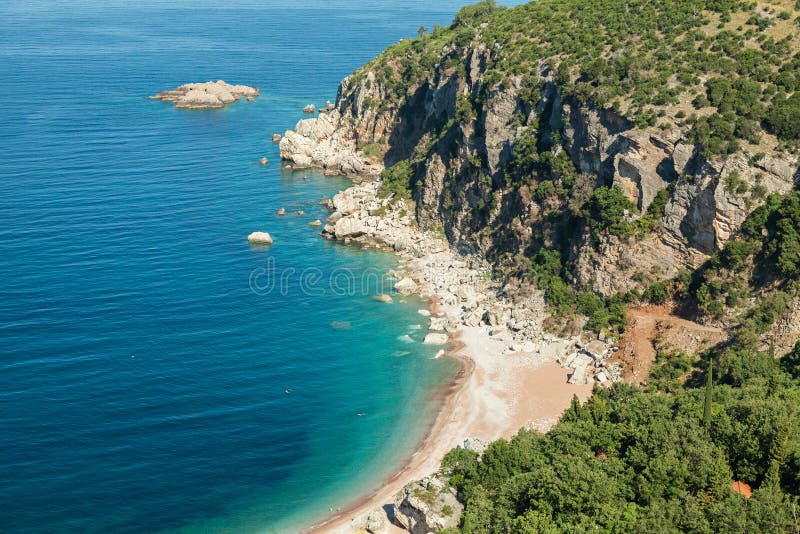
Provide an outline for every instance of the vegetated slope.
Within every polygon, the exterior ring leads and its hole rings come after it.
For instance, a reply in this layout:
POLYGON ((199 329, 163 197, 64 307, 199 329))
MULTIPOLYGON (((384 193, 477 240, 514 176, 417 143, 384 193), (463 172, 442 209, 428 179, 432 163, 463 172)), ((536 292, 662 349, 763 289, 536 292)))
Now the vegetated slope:
POLYGON ((485 2, 462 9, 452 26, 397 44, 341 83, 335 124, 364 156, 384 163, 382 194, 414 199, 420 226, 443 230, 456 247, 488 256, 500 274, 541 286, 555 318, 552 328, 603 330, 615 336, 625 325, 625 305, 675 303, 683 313, 728 332, 728 340, 697 354, 660 342, 646 389, 619 384, 597 392, 585 406, 574 405, 548 435, 522 432, 510 442, 496 441, 480 459, 472 451, 453 450, 442 466, 466 507, 459 529, 464 532, 800 532, 800 353, 797 284, 800 253, 797 153, 800 130, 800 43, 797 39, 799 6, 792 2, 593 0, 541 0, 509 10, 485 2), (731 489, 736 480, 755 489, 749 501, 731 489))
POLYGON ((386 163, 383 192, 415 199, 420 225, 442 229, 457 247, 486 254, 503 274, 528 280, 547 288, 548 301, 566 329, 573 313, 591 316, 589 328, 618 330, 623 323, 621 304, 639 299, 651 285, 695 269, 734 236, 745 217, 772 193, 789 193, 797 180, 797 133, 783 126, 800 123, 795 91, 800 87, 800 42, 794 39, 798 11, 793 2, 758 3, 688 0, 678 2, 543 0, 511 9, 499 9, 488 1, 462 9, 452 26, 396 44, 343 82, 337 103, 337 126, 366 156, 386 163))

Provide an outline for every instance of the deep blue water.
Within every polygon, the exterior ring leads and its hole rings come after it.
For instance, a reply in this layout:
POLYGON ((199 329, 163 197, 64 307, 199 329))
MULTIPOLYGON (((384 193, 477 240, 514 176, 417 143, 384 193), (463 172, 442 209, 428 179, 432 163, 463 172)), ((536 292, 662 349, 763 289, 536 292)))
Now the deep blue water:
POLYGON ((394 471, 420 438, 435 409, 435 391, 455 370, 451 361, 431 359, 436 349, 420 345, 423 303, 411 299, 387 305, 374 301, 379 275, 395 265, 394 257, 325 242, 306 223, 328 215, 318 200, 348 186, 343 179, 281 169, 271 135, 294 125, 304 104, 334 99, 338 81, 398 38, 414 35, 418 26, 448 23, 461 1, 252 1, 229 4, 201 0, 165 2, 80 1, 0 1, 0 99, 3 103, 0 144, 0 531, 13 532, 285 531, 324 517, 329 507, 341 507, 394 471), (184 82, 218 79, 261 87, 259 99, 211 112, 184 112, 145 97, 184 82), (252 291, 250 281, 269 266, 288 277, 284 290, 252 291), (268 230, 277 241, 268 249, 251 249, 244 238, 253 230, 268 230), (330 282, 367 281, 355 291, 333 291, 330 282), (304 289, 299 279, 304 272, 321 280, 304 289), (275 216, 279 207, 307 215, 275 216), (268 167, 258 165, 260 156, 271 158, 268 167))

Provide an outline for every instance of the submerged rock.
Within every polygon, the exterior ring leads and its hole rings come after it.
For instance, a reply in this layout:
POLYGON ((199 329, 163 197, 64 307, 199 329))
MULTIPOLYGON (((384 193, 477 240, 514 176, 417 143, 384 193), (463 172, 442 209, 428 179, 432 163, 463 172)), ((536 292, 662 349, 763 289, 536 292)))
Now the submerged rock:
POLYGON ((148 98, 175 103, 175 108, 184 109, 219 109, 242 98, 246 98, 252 101, 260 92, 259 88, 242 85, 231 85, 219 79, 217 82, 191 83, 179 86, 175 89, 162 92, 148 98))
POLYGON ((266 232, 257 231, 250 234, 247 239, 249 243, 254 244, 272 244, 273 240, 270 234, 266 232))
POLYGON ((384 294, 380 294, 382 295, 377 295, 373 297, 373 299, 380 302, 389 303, 393 302, 393 300, 391 296, 384 294))

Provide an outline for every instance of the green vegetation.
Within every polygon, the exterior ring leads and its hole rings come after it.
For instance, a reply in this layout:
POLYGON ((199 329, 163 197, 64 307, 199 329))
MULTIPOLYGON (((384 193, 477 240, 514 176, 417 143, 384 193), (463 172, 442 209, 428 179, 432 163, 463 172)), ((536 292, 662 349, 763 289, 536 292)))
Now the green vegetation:
POLYGON ((403 160, 381 172, 382 181, 378 193, 381 198, 385 198, 393 195, 394 199, 411 199, 412 182, 414 174, 412 163, 407 160, 403 160))
POLYGON ((566 275, 559 251, 551 248, 542 248, 531 258, 529 275, 538 286, 545 289, 545 299, 552 316, 567 318, 576 314, 586 316, 585 329, 596 332, 607 331, 613 334, 618 334, 624 331, 627 321, 625 309, 625 295, 616 295, 610 299, 606 299, 592 292, 578 292, 566 282, 566 275))
POLYGON ((731 240, 698 271, 692 286, 695 302, 700 312, 719 319, 730 309, 736 309, 745 298, 755 298, 759 302, 741 320, 740 327, 759 335, 765 332, 788 310, 789 295, 796 294, 800 277, 800 191, 794 191, 784 197, 777 194, 767 197, 765 204, 754 210, 742 226, 741 235, 731 240))
MULTIPOLYGON (((798 6, 787 1, 701 0, 680 0, 654 3, 644 0, 542 0, 504 10, 489 0, 461 9, 450 26, 396 44, 355 75, 360 76, 369 69, 381 75, 380 82, 395 95, 398 105, 436 69, 464 74, 465 51, 479 41, 494 52, 487 56, 488 72, 483 76, 486 89, 515 76, 527 76, 543 62, 551 67, 564 95, 602 107, 615 107, 642 128, 655 127, 660 117, 679 117, 690 131, 689 138, 708 154, 725 154, 737 151, 743 142, 758 143, 764 128, 790 145, 796 145, 800 132, 800 41, 796 39, 798 6), (452 50, 442 58, 442 49, 452 50)), ((535 84, 531 84, 530 99, 534 103, 539 99, 535 84)))
POLYGON ((619 237, 626 237, 631 234, 633 228, 629 220, 632 213, 638 212, 636 207, 624 194, 621 188, 614 186, 612 187, 600 187, 595 190, 584 209, 584 214, 588 221, 589 226, 594 236, 598 237, 600 233, 606 231, 619 237))
POLYGON ((735 344, 727 349, 711 351, 701 359, 675 353, 660 356, 648 391, 617 383, 613 388, 596 390, 592 398, 581 406, 576 399, 557 425, 545 435, 523 430, 510 441, 500 440, 492 444, 480 460, 474 452, 457 449, 450 452, 441 464, 466 507, 459 530, 464 533, 551 532, 733 532, 796 533, 800 527, 800 382, 797 377, 800 343, 784 366, 767 355, 735 344), (731 489, 733 481, 743 481, 755 490, 749 501, 731 489), (729 355, 738 352, 747 358, 737 360, 729 355))

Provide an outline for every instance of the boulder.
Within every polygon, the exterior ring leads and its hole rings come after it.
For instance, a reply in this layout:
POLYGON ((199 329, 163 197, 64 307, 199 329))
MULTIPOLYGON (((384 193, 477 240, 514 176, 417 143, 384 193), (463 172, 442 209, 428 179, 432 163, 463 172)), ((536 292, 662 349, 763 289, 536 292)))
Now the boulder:
POLYGON ((334 236, 338 239, 357 237, 364 234, 364 227, 361 220, 351 217, 345 217, 336 222, 334 226, 334 236))
POLYGON ((373 296, 373 299, 379 302, 388 303, 394 302, 391 296, 386 294, 379 294, 381 295, 377 295, 373 296))
POLYGON ((366 532, 370 534, 382 534, 386 532, 388 527, 386 515, 382 509, 375 509, 370 511, 366 514, 359 517, 354 518, 351 523, 352 530, 356 532, 366 532))
POLYGON ((405 295, 409 295, 413 294, 417 292, 418 288, 417 284, 410 278, 403 278, 395 284, 395 288, 400 294, 405 295))
POLYGON ((306 113, 312 114, 315 113, 316 109, 316 106, 313 104, 309 104, 303 108, 303 112, 306 113))
POLYGON ((449 528, 455 528, 460 521, 464 508, 462 504, 457 500, 454 489, 446 486, 445 482, 437 477, 431 477, 410 484, 403 488, 395 497, 393 506, 395 521, 406 530, 412 534, 426 534, 449 528))
POLYGON ((428 333, 425 337, 423 343, 427 344, 436 345, 443 345, 448 343, 448 335, 444 333, 428 333))
POLYGON ((269 158, 263 157, 261 158, 260 158, 259 162, 261 165, 265 165, 269 162, 268 159, 269 158))
POLYGON ((302 210, 299 210, 295 212, 297 216, 302 216, 306 213, 302 210))
POLYGON ((281 208, 277 211, 277 215, 282 216, 286 214, 286 212, 285 208, 281 208))
POLYGON ((282 137, 279 133, 274 133, 272 137, 272 141, 273 143, 277 143, 281 141, 282 137))
POLYGON ((257 231, 250 234, 247 239, 249 243, 254 244, 272 244, 273 240, 269 233, 265 232, 261 232, 257 231))
POLYGON ((314 227, 318 227, 322 226, 322 222, 318 219, 308 223, 308 225, 314 227))

